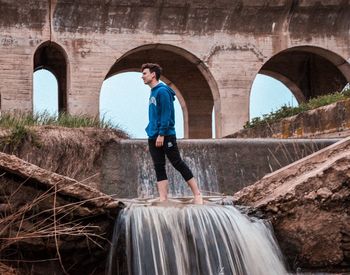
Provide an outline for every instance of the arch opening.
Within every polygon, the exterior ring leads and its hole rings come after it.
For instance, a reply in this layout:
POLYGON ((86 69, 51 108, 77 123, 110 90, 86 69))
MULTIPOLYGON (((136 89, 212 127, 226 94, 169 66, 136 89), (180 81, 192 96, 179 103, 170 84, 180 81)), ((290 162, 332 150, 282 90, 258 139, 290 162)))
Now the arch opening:
POLYGON ((273 77, 261 74, 258 74, 254 80, 251 91, 250 96, 250 108, 249 112, 250 116, 250 120, 257 117, 262 117, 265 115, 277 110, 283 106, 288 106, 295 107, 299 105, 298 100, 290 89, 280 81, 273 77))
POLYGON ((342 91, 350 79, 350 64, 344 59, 338 55, 328 50, 312 46, 298 46, 283 51, 270 58, 262 67, 258 73, 270 76, 280 81, 290 89, 299 103, 321 95, 342 91))
POLYGON ((121 72, 134 71, 140 71, 141 64, 149 62, 160 64, 163 69, 163 75, 161 79, 163 81, 177 92, 179 101, 184 115, 184 138, 212 138, 212 110, 214 106, 214 98, 219 98, 211 86, 215 85, 210 74, 206 74, 204 66, 199 59, 194 56, 190 53, 177 47, 167 45, 153 44, 139 47, 128 52, 115 62, 106 76, 106 79, 121 72))
POLYGON ((34 55, 33 70, 35 72, 41 69, 44 69, 49 71, 55 76, 57 81, 58 97, 58 112, 67 112, 67 87, 68 89, 67 76, 68 68, 67 61, 67 57, 65 51, 57 44, 53 42, 49 41, 40 45, 36 51, 34 55))
MULTIPOLYGON (((112 76, 105 80, 102 86, 100 94, 100 117, 109 120, 128 133, 131 138, 147 138, 145 127, 148 122, 148 109, 149 87, 143 84, 141 78, 142 74, 139 72, 124 72, 112 76)), ((176 132, 178 138, 183 138, 184 134, 183 123, 183 113, 178 99, 176 99, 174 103, 175 110, 176 132)))
POLYGON ((45 69, 41 69, 43 70, 38 70, 34 72, 33 79, 33 112, 37 114, 41 114, 45 113, 51 116, 58 116, 58 84, 57 79, 54 74, 49 71, 45 69))

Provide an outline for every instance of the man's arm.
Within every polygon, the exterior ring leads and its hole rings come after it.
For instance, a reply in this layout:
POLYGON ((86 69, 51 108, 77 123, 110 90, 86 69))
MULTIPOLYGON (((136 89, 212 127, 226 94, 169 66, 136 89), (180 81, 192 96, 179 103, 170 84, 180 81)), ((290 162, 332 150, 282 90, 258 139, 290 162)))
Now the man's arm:
POLYGON ((159 136, 157 137, 156 144, 157 147, 163 146, 164 142, 164 136, 169 128, 171 116, 171 104, 172 104, 170 96, 168 92, 164 90, 160 91, 159 92, 158 97, 159 95, 160 113, 160 121, 159 136))
POLYGON ((159 135, 164 136, 169 128, 171 116, 171 104, 172 104, 169 93, 166 91, 160 91, 159 95, 160 109, 160 122, 159 135))

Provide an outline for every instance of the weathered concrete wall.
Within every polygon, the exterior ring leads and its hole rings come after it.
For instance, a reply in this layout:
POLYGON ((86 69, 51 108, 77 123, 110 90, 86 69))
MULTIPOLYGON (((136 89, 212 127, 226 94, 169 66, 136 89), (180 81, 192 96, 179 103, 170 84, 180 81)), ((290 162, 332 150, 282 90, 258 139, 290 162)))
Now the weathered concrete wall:
MULTIPOLYGON (((179 140, 178 144, 183 158, 192 170, 204 194, 224 193, 230 195, 246 186, 250 185, 267 174, 291 163, 337 141, 336 139, 326 140, 288 140, 266 139, 224 139, 222 140, 179 140)), ((128 197, 156 195, 156 180, 152 162, 149 155, 146 140, 122 140, 118 142, 111 142, 104 150, 102 160, 102 178, 101 191, 109 194, 113 194, 120 198, 128 197)), ((167 168, 170 185, 170 191, 174 196, 191 195, 190 191, 180 174, 168 164, 167 168)))
POLYGON ((74 114, 83 113, 98 114, 100 90, 105 77, 119 72, 137 70, 141 63, 148 61, 162 62, 166 79, 173 85, 177 86, 183 98, 182 107, 188 115, 185 119, 185 128, 189 128, 188 137, 206 138, 211 136, 211 108, 215 107, 216 137, 222 137, 239 130, 249 118, 249 96, 252 83, 258 72, 271 75, 282 81, 295 93, 301 93, 300 99, 316 95, 320 91, 327 91, 340 87, 350 80, 350 51, 349 32, 350 2, 341 0, 325 1, 314 0, 306 1, 285 0, 263 1, 207 1, 193 2, 184 0, 176 1, 134 1, 32 0, 21 0, 14 2, 0 0, 0 78, 1 110, 32 110, 32 72, 44 63, 33 63, 35 52, 45 42, 53 42, 59 46, 65 59, 66 68, 46 65, 60 75, 60 85, 66 89, 60 97, 60 108, 74 114), (149 49, 152 55, 139 54, 149 49), (68 77, 61 76, 64 69, 68 77), (116 63, 115 70, 110 70, 116 63))
POLYGON ((350 99, 338 102, 290 117, 268 125, 265 123, 252 128, 244 129, 227 137, 234 138, 270 138, 268 137, 277 138, 342 138, 350 135, 350 99))

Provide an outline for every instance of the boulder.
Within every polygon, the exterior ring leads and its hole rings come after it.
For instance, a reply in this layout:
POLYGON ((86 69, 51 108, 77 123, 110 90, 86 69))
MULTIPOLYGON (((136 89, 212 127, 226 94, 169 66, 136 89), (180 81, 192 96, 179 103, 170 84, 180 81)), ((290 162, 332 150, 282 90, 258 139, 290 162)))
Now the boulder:
POLYGON ((346 138, 309 156, 289 165, 266 176, 254 184, 241 190, 234 195, 235 204, 249 206, 250 214, 269 219, 272 223, 279 243, 289 264, 293 269, 302 268, 312 270, 324 270, 328 271, 345 270, 350 271, 350 142, 350 138, 346 138))
POLYGON ((123 207, 122 203, 95 189, 68 177, 51 172, 17 158, 16 156, 0 153, 0 233, 1 237, 0 250, 0 257, 7 266, 8 262, 22 274, 52 274, 53 270, 57 274, 104 274, 104 270, 114 223, 119 211, 123 207))

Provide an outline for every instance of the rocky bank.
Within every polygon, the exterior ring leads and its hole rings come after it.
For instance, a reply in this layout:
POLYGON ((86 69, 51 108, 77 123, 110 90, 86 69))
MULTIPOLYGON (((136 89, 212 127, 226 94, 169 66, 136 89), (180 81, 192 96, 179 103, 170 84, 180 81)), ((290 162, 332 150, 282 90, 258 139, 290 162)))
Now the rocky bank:
POLYGON ((0 247, 1 266, 2 274, 53 274, 52 269, 57 274, 104 274, 105 262, 109 249, 109 242, 113 229, 114 222, 123 204, 91 187, 65 176, 54 173, 24 161, 13 155, 0 153, 0 234, 1 238, 0 247))
POLYGON ((350 268, 350 137, 285 167, 266 176, 253 185, 245 188, 235 194, 234 199, 236 204, 245 205, 250 207, 251 214, 270 219, 273 225, 280 246, 290 265, 294 269, 299 268, 318 271, 323 270, 329 271, 344 270, 349 272, 350 268))
POLYGON ((53 172, 81 181, 85 184, 95 188, 100 189, 101 181, 101 166, 102 156, 107 144, 112 141, 123 139, 128 137, 124 132, 112 129, 86 128, 70 128, 58 126, 33 126, 26 127, 24 132, 20 132, 18 129, 7 130, 9 129, 0 129, 0 151, 10 154, 13 154, 26 161, 53 172))

